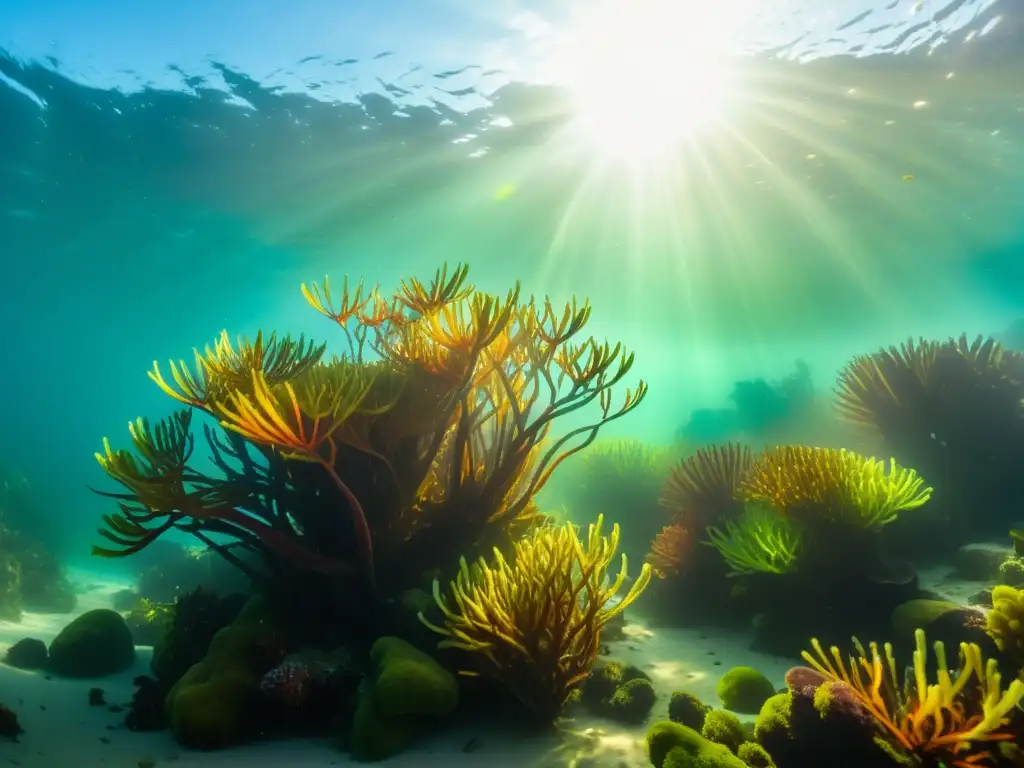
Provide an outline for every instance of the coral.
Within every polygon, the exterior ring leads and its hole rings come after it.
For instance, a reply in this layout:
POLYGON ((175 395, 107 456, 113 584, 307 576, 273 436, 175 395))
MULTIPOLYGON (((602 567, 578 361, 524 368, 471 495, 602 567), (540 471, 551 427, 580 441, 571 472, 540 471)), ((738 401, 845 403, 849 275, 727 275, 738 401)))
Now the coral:
POLYGON ((751 768, 776 768, 775 764, 768 752, 760 745, 754 742, 747 742, 741 743, 737 751, 737 755, 745 764, 751 768))
POLYGON ((650 580, 650 567, 646 563, 626 594, 613 603, 627 576, 627 560, 623 554, 619 574, 607 582, 618 544, 619 526, 614 524, 610 536, 602 535, 603 516, 590 526, 584 546, 573 524, 540 528, 515 544, 514 555, 509 561, 496 549, 492 565, 482 559, 471 569, 464 559, 457 579, 451 586, 455 609, 441 594, 439 582, 434 582, 435 599, 446 620, 442 628, 419 616, 426 626, 447 637, 440 646, 468 651, 467 660, 474 668, 465 673, 485 675, 497 681, 517 698, 535 718, 545 723, 555 720, 572 691, 590 672, 598 656, 602 628, 640 595, 650 580))
POLYGON ((758 505, 749 504, 737 521, 724 520, 724 529, 714 526, 707 528, 708 543, 718 551, 734 575, 756 573, 784 574, 795 570, 803 543, 803 533, 799 525, 787 517, 758 505))
POLYGON ((719 698, 726 709, 743 714, 757 714, 761 709, 765 701, 777 693, 774 686, 763 674, 750 667, 740 666, 731 669, 722 676, 718 683, 716 691, 719 698))
POLYGON ((663 527, 656 535, 646 559, 652 567, 654 575, 660 578, 664 578, 676 575, 687 565, 689 556, 693 549, 696 538, 691 530, 678 522, 663 527))
POLYGON ((182 746, 206 750, 219 749, 243 743, 256 735, 260 727, 257 710, 260 699, 260 681, 263 675, 280 661, 283 654, 276 652, 267 640, 280 631, 266 614, 266 608, 260 601, 253 599, 232 623, 221 629, 214 635, 202 660, 191 666, 171 688, 165 700, 165 711, 172 734, 182 746))
POLYGON ((743 510, 743 503, 737 497, 737 491, 753 460, 748 447, 735 443, 703 447, 676 465, 665 483, 660 502, 671 514, 670 522, 655 537, 647 558, 659 578, 675 577, 682 574, 693 575, 702 580, 711 576, 707 571, 707 560, 695 546, 705 528, 715 521, 736 517, 743 510))
POLYGON ((1024 663, 1024 590, 1006 586, 995 586, 992 591, 992 608, 987 617, 987 632, 995 641, 999 649, 1018 664, 1024 663))
POLYGON ((693 729, 670 721, 663 721, 653 724, 646 736, 649 760, 655 768, 747 768, 745 764, 725 746, 708 741, 693 729))
POLYGON ((883 652, 875 642, 866 648, 855 639, 856 654, 844 659, 838 648, 832 647, 827 654, 817 640, 812 641, 814 654, 804 651, 803 659, 828 682, 841 684, 841 691, 872 717, 889 738, 896 749, 923 759, 942 760, 953 766, 968 768, 989 755, 986 745, 1011 737, 1004 729, 1008 716, 1024 696, 1024 681, 1015 680, 1003 691, 997 665, 993 659, 985 661, 977 644, 961 643, 961 664, 958 670, 949 670, 943 644, 937 641, 934 646, 937 665, 935 684, 928 681, 928 652, 924 631, 917 630, 912 675, 905 683, 900 679, 891 646, 886 645, 883 652))
POLYGON ((707 715, 712 710, 711 706, 704 703, 693 694, 678 691, 671 694, 668 710, 669 720, 684 725, 699 732, 702 728, 707 715))
POLYGON ((943 511, 955 515, 960 510, 985 510, 981 513, 961 516, 961 524, 977 535, 980 526, 994 533, 1006 524, 995 517, 1001 510, 1013 508, 1020 466, 1024 463, 1024 422, 1020 417, 1020 404, 1024 396, 1024 354, 1007 350, 991 338, 963 336, 942 341, 914 340, 853 359, 840 374, 837 391, 840 414, 891 455, 895 455, 941 483, 943 511))
POLYGON ((71 677, 97 677, 121 672, 132 665, 134 658, 134 643, 131 632, 122 616, 111 609, 95 609, 82 614, 64 627, 50 643, 48 668, 58 674, 71 677))
POLYGON ((25 669, 42 669, 48 664, 48 654, 47 647, 44 641, 33 638, 23 638, 9 647, 4 655, 4 663, 16 668, 25 669))
POLYGON ((860 528, 875 529, 893 521, 901 511, 916 509, 926 503, 932 492, 914 470, 898 466, 893 458, 887 470, 885 462, 865 457, 851 451, 826 448, 789 445, 767 450, 757 458, 739 491, 746 500, 766 504, 795 519, 850 524, 860 528))
POLYGON ((736 495, 753 463, 752 454, 747 446, 736 443, 718 444, 698 450, 691 456, 681 461, 672 471, 662 493, 661 503, 681 524, 702 528, 707 524, 722 517, 734 516, 744 507, 736 495))
POLYGON ((348 352, 328 360, 324 345, 272 334, 233 345, 225 332, 212 347, 195 354, 195 366, 172 362, 167 378, 155 363, 149 377, 186 409, 154 426, 142 418, 131 425, 133 451, 114 449, 107 441, 97 460, 125 492, 108 494, 119 502, 120 512, 106 516, 101 534, 112 546, 95 547, 95 554, 113 558, 140 552, 172 527, 189 533, 265 585, 289 570, 324 574, 390 597, 421 583, 424 572, 455 567, 460 554, 480 553, 503 545, 543 520, 533 500, 564 460, 593 442, 603 425, 634 410, 647 393, 642 381, 615 405, 612 392, 631 370, 634 357, 623 348, 582 336, 592 308, 574 301, 557 310, 550 301, 521 300, 518 286, 502 298, 485 294, 466 282, 467 268, 440 269, 428 283, 406 278, 391 296, 345 282, 339 296, 328 285, 302 287, 307 302, 339 328, 348 352), (204 430, 218 473, 206 474, 193 468, 192 414, 198 411, 211 415, 221 426, 204 430), (597 416, 560 435, 553 430, 556 422, 593 404, 597 416), (262 564, 254 566, 238 552, 257 553, 262 564))
POLYGON ((312 711, 326 708, 322 706, 329 701, 333 704, 342 699, 343 684, 357 679, 359 672, 352 664, 351 655, 344 648, 329 652, 316 649, 305 649, 288 655, 278 665, 267 672, 261 680, 260 687, 266 699, 279 705, 288 713, 297 714, 300 722, 309 723, 312 711))
POLYGON ((704 739, 725 746, 731 751, 735 753, 742 742, 747 739, 742 723, 735 715, 728 711, 712 709, 707 715, 700 732, 704 739))
POLYGON ((397 754, 426 725, 451 715, 458 703, 458 687, 454 678, 431 657, 398 638, 382 637, 371 648, 371 660, 376 668, 373 677, 365 682, 360 694, 350 740, 350 746, 353 757, 364 762, 382 760, 397 754))

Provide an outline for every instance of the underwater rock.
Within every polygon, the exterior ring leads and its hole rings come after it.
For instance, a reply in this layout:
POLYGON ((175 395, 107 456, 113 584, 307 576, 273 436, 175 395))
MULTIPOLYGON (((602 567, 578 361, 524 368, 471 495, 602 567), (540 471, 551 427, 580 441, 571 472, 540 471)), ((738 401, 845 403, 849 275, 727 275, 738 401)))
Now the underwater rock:
POLYGON ((641 723, 645 720, 656 702, 657 696, 651 681, 643 678, 637 678, 628 681, 618 687, 610 699, 605 702, 599 714, 609 719, 628 724, 641 723))
POLYGON ((725 709, 743 714, 757 714, 767 700, 776 693, 776 689, 768 678, 758 671, 750 667, 741 666, 730 669, 719 681, 716 691, 725 709))
POLYGON ((986 617, 986 629, 1000 651, 1018 667, 1024 663, 1024 590, 1002 585, 994 588, 992 596, 993 600, 993 608, 986 617))
POLYGON ((787 673, 786 681, 789 692, 775 695, 765 702, 756 720, 754 733, 755 739, 769 754, 776 765, 788 768, 857 768, 898 765, 887 742, 877 738, 877 722, 862 706, 845 683, 828 681, 817 671, 804 667, 795 667, 787 673))
POLYGON ((961 546, 955 553, 953 557, 954 574, 961 579, 991 583, 998 580, 1002 563, 1012 554, 1012 550, 1008 547, 987 543, 972 543, 961 546))
POLYGON ((153 731, 162 730, 167 727, 167 722, 164 705, 166 693, 166 689, 155 679, 145 676, 139 676, 134 679, 133 683, 136 689, 132 697, 128 713, 125 717, 125 726, 131 731, 153 731))
POLYGON ((637 667, 616 661, 612 661, 596 665, 589 676, 584 680, 579 689, 579 700, 586 709, 593 714, 620 722, 629 723, 638 723, 644 720, 656 701, 656 696, 650 677, 637 667))
POLYGON ((714 708, 703 702, 693 694, 678 691, 671 694, 668 710, 669 720, 681 724, 700 732, 702 728, 707 715, 714 708))
POLYGON ((264 601, 253 598, 232 623, 216 632, 202 660, 191 666, 173 686, 166 697, 165 710, 169 726, 178 743, 189 748, 208 750, 220 749, 244 743, 255 737, 262 727, 260 681, 266 672, 281 661, 284 655, 283 642, 277 639, 280 632, 271 619, 264 601))
POLYGON ((975 593, 968 597, 968 605, 975 606, 982 608, 992 608, 992 588, 987 588, 975 593))
POLYGON ((650 762, 656 768, 687 768, 691 766, 700 766, 700 768, 747 768, 746 764, 724 746, 707 740, 694 730, 683 725, 670 721, 662 721, 654 724, 648 732, 646 737, 650 762))
POLYGON ((360 761, 379 761, 397 754, 426 726, 451 715, 457 707, 460 692, 454 676, 430 656, 397 637, 382 637, 375 642, 369 654, 375 669, 372 677, 366 679, 360 692, 349 744, 352 756, 360 761))
POLYGON ((0 704, 0 738, 5 738, 13 741, 17 741, 20 735, 24 733, 24 729, 20 725, 17 716, 14 711, 4 705, 0 704))
POLYGON ((83 614, 64 627, 50 644, 48 668, 55 673, 70 677, 97 677, 121 672, 132 665, 134 658, 134 643, 129 629, 123 617, 112 609, 96 609, 83 614))
POLYGON ((200 588, 176 598, 170 610, 170 617, 162 623, 159 635, 154 643, 150 671, 168 689, 185 674, 190 667, 203 659, 215 634, 221 629, 234 621, 249 600, 245 595, 235 594, 221 598, 200 588))
POLYGON ((985 629, 986 620, 984 610, 948 601, 924 599, 914 599, 897 606, 890 619, 893 643, 899 648, 913 648, 916 629, 923 629, 930 641, 942 641, 946 648, 957 649, 962 642, 979 644, 984 657, 997 656, 997 651, 994 642, 985 629))
POLYGON ((274 716, 284 730, 299 732, 319 731, 329 727, 340 716, 345 702, 350 701, 360 682, 361 672, 355 665, 350 651, 343 647, 331 651, 306 649, 290 654, 262 677, 260 685, 261 691, 269 704, 278 709, 274 716))
POLYGON ((8 648, 5 654, 4 663, 16 668, 27 670, 41 669, 47 665, 48 655, 47 647, 44 641, 34 638, 23 638, 8 648))

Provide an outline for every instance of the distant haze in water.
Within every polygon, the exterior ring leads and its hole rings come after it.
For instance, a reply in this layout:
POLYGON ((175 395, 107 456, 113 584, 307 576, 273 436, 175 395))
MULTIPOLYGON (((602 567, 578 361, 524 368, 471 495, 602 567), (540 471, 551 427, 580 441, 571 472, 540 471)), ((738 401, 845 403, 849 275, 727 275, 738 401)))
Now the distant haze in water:
MULTIPOLYGON (((913 336, 1000 332, 1024 311, 1024 151, 1024 2, 996 2, 938 48, 797 59, 775 50, 747 57, 735 64, 735 92, 718 128, 681 142, 679 149, 642 171, 596 160, 572 132, 573 95, 557 85, 521 83, 470 67, 414 76, 447 96, 432 104, 400 78, 345 104, 265 85, 253 74, 222 64, 208 80, 179 73, 191 90, 99 90, 62 74, 60 63, 0 57, 0 245, 5 293, 0 315, 8 331, 2 384, 3 456, 24 469, 80 538, 107 505, 81 489, 104 481, 91 458, 105 434, 124 446, 129 418, 166 415, 172 405, 144 376, 153 359, 186 358, 222 330, 251 334, 261 327, 331 338, 332 328, 303 303, 298 283, 348 273, 391 287, 402 274, 427 277, 443 262, 467 261, 477 285, 502 292, 519 278, 526 292, 592 298, 594 333, 622 340, 637 353, 636 374, 651 381, 650 400, 617 431, 654 440, 669 439, 694 408, 721 406, 737 378, 785 376, 797 357, 808 361, 817 387, 830 389, 836 368, 852 355, 913 336), (964 40, 1000 16, 989 34, 964 40)), ((652 108, 620 92, 621 110, 652 108)), ((326 59, 345 61, 343 35, 326 59)))

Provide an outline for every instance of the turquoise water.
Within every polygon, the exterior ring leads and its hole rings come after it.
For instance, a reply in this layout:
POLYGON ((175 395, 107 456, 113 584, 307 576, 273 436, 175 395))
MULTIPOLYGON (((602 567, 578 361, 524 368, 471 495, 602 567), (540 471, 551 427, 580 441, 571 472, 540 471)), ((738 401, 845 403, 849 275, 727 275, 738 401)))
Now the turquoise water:
MULTIPOLYGON (((718 3, 686 17, 679 3, 405 0, 370 3, 179 3, 160 8, 100 0, 91 4, 0 2, 0 319, 6 330, 0 386, 0 462, 32 489, 33 519, 66 563, 96 569, 88 547, 110 502, 88 490, 111 487, 93 458, 105 435, 125 445, 129 420, 166 417, 174 405, 145 377, 154 360, 186 359, 220 334, 303 333, 341 352, 340 337, 303 299, 299 284, 347 275, 389 288, 410 275, 427 280, 442 263, 466 263, 478 288, 502 294, 519 280, 525 295, 589 299, 594 309, 588 332, 623 343, 637 358, 627 383, 648 382, 644 404, 601 434, 658 443, 725 438, 736 425, 685 433, 694 411, 730 410, 736 381, 779 381, 800 370, 826 395, 849 358, 912 338, 991 334, 1021 347, 1009 330, 1024 316, 1024 7, 1022 0, 863 0, 718 3)), ((106 572, 132 571, 131 561, 115 561, 106 572)))
POLYGON ((654 4, 618 25, 614 7, 596 21, 570 6, 512 6, 486 13, 449 4, 332 10, 310 2, 300 11, 246 11, 230 3, 216 13, 188 4, 174 12, 111 7, 111 21, 71 4, 43 11, 14 3, 0 30, 2 89, 3 319, 8 333, 4 390, 5 453, 37 473, 49 507, 66 511, 68 536, 84 536, 102 505, 80 488, 99 479, 92 457, 102 438, 139 414, 160 415, 168 404, 143 376, 153 360, 184 357, 226 328, 233 334, 273 328, 323 337, 327 330, 298 294, 300 282, 347 273, 387 285, 403 274, 427 274, 443 261, 468 261, 477 284, 499 291, 518 278, 531 293, 592 298, 594 332, 620 339, 637 353, 637 372, 651 383, 649 399, 619 431, 652 439, 668 438, 694 408, 720 406, 736 378, 784 376, 801 357, 824 387, 848 356, 912 336, 1002 332, 1024 305, 1020 263, 1022 57, 1019 7, 1009 3, 879 3, 877 9, 848 2, 825 13, 794 3, 740 6, 709 20, 678 21, 654 4), (708 108, 707 84, 720 108, 695 127, 679 114, 708 108), (667 147, 658 147, 657 121, 666 122, 667 147), (652 158, 628 148, 631 143, 656 147, 652 158), (595 119, 616 129, 587 129, 595 119))

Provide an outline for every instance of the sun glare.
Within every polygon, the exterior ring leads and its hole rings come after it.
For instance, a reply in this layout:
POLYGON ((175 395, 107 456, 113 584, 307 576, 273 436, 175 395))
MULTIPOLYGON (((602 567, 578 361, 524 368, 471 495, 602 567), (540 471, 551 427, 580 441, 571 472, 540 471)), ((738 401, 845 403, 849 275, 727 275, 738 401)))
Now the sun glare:
POLYGON ((691 13, 685 13, 679 0, 605 0, 582 11, 574 21, 561 55, 562 80, 571 88, 576 104, 576 126, 601 153, 633 160, 656 156, 691 134, 707 129, 720 117, 728 97, 731 78, 729 62, 730 47, 737 27, 737 7, 732 3, 722 3, 710 9, 697 5, 691 13))

